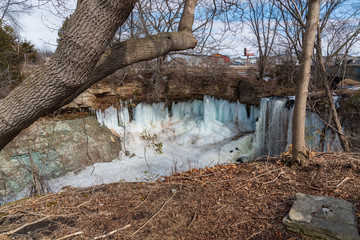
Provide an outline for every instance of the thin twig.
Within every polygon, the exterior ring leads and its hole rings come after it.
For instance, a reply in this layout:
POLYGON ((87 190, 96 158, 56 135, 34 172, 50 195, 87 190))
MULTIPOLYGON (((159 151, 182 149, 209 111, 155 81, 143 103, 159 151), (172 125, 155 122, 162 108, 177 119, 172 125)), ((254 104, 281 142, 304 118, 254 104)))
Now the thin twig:
POLYGON ((83 233, 84 232, 81 231, 77 232, 64 236, 60 238, 55 239, 57 240, 61 240, 69 238, 75 236, 83 234, 83 233))
POLYGON ((72 207, 65 207, 63 208, 69 209, 78 208, 92 202, 93 199, 90 200, 85 202, 84 202, 76 206, 72 207))
POLYGON ((4 233, 0 234, 0 238, 2 236, 10 235, 15 233, 29 226, 36 224, 45 220, 49 218, 49 216, 45 216, 47 217, 44 217, 33 222, 27 223, 13 230, 8 231, 4 233))
POLYGON ((259 234, 263 232, 265 230, 261 230, 259 231, 254 233, 249 237, 246 239, 248 240, 252 238, 253 237, 254 237, 259 234))
POLYGON ((266 182, 263 183, 263 185, 271 183, 276 181, 283 173, 282 170, 273 180, 266 182))
POLYGON ((196 218, 197 216, 197 215, 195 212, 194 215, 190 223, 187 227, 188 230, 196 218))
POLYGON ((131 225, 132 224, 127 224, 129 225, 126 225, 122 227, 112 231, 106 234, 99 236, 96 237, 91 239, 92 240, 101 239, 106 238, 122 230, 124 230, 130 227, 131 225))
POLYGON ((215 213, 220 211, 221 210, 228 205, 223 205, 223 206, 219 208, 219 209, 215 211, 215 213))
POLYGON ((127 216, 132 212, 139 207, 144 203, 146 202, 153 190, 151 190, 148 194, 146 198, 140 203, 134 207, 134 208, 130 210, 126 216, 127 216))
POLYGON ((347 177, 345 178, 340 182, 336 185, 337 188, 342 185, 342 184, 348 180, 352 179, 348 177, 347 177))
POLYGON ((250 181, 254 179, 258 178, 271 173, 277 170, 279 170, 275 168, 271 170, 269 170, 263 173, 248 179, 242 179, 240 180, 246 181, 250 181))
POLYGON ((168 199, 156 213, 146 222, 137 230, 131 235, 131 237, 135 235, 138 232, 149 223, 152 219, 156 217, 159 213, 166 205, 176 194, 178 192, 174 191, 172 196, 168 199))

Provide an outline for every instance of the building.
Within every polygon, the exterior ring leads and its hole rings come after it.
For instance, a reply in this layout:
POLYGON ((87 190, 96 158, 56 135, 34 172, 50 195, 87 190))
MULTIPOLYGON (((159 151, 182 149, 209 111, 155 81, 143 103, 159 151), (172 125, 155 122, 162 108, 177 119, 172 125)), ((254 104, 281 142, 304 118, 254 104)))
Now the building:
POLYGON ((217 63, 226 64, 230 64, 230 57, 229 57, 225 55, 218 54, 214 54, 210 56, 209 57, 209 58, 217 63))

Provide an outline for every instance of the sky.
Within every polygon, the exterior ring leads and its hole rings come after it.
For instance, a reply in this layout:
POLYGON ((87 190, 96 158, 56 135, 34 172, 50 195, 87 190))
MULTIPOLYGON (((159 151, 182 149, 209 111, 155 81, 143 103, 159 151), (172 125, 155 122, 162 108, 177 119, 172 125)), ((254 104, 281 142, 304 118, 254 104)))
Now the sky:
POLYGON ((36 48, 40 49, 44 47, 44 45, 53 50, 55 50, 56 46, 57 31, 48 27, 45 22, 45 17, 49 18, 56 24, 61 24, 61 21, 60 21, 49 14, 40 10, 36 10, 31 15, 27 15, 23 17, 21 22, 22 24, 22 31, 20 31, 20 34, 23 39, 30 41, 35 44, 36 48))
MULTIPOLYGON (((56 49, 57 41, 56 43, 58 29, 61 27, 62 23, 66 16, 70 15, 71 10, 67 11, 63 9, 59 9, 60 13, 59 15, 54 15, 54 9, 48 6, 40 9, 34 9, 30 14, 26 15, 26 14, 21 17, 20 22, 21 26, 20 35, 22 39, 30 41, 34 44, 36 48, 41 49, 45 48, 50 49, 54 51, 56 49)), ((70 1, 69 7, 73 6, 70 1)))
MULTIPOLYGON (((20 36, 25 40, 31 41, 37 49, 48 49, 55 51, 56 47, 57 31, 60 28, 65 17, 69 15, 71 11, 65 11, 61 12, 61 16, 56 16, 51 12, 44 9, 34 9, 31 14, 22 16, 20 21, 22 29, 20 31, 20 36)), ((244 48, 246 48, 257 55, 257 50, 254 45, 250 44, 256 42, 249 28, 246 24, 242 24, 243 28, 239 29, 240 24, 235 22, 236 30, 235 32, 229 32, 226 37, 221 38, 222 47, 213 49, 214 53, 219 53, 227 55, 231 57, 235 57, 243 55, 244 48)), ((214 21, 214 35, 220 37, 222 36, 223 23, 214 21)), ((353 49, 352 54, 358 55, 360 52, 360 44, 356 44, 358 45, 353 49)), ((75 5, 70 3, 74 0, 68 0, 70 7, 75 5)))
MULTIPOLYGON (((30 41, 34 44, 36 48, 41 49, 46 48, 55 51, 56 47, 57 31, 61 26, 65 16, 67 16, 71 13, 64 13, 62 17, 57 17, 52 13, 43 9, 35 9, 31 14, 27 15, 23 15, 20 21, 22 29, 20 31, 20 35, 22 39, 30 41)), ((246 46, 242 41, 239 41, 240 32, 237 31, 235 35, 234 32, 229 33, 226 37, 221 39, 223 46, 218 49, 213 50, 223 54, 228 55, 232 57, 235 56, 242 55, 244 47, 251 48, 250 46, 246 46)), ((215 35, 222 36, 223 23, 218 22, 214 21, 214 31, 215 35)), ((250 34, 243 28, 240 34, 248 39, 250 34)), ((236 25, 240 26, 240 23, 236 25)))

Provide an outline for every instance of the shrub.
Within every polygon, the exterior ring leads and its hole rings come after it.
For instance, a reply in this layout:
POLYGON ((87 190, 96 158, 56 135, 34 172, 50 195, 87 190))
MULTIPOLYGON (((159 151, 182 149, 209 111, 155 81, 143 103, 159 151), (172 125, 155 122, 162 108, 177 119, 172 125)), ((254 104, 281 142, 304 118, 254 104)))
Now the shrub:
POLYGON ((0 98, 4 97, 13 87, 20 83, 23 77, 22 74, 22 63, 26 61, 27 62, 35 62, 37 57, 37 52, 34 47, 34 45, 27 41, 20 41, 17 37, 13 28, 9 26, 5 25, 0 22, 0 90, 0 98))

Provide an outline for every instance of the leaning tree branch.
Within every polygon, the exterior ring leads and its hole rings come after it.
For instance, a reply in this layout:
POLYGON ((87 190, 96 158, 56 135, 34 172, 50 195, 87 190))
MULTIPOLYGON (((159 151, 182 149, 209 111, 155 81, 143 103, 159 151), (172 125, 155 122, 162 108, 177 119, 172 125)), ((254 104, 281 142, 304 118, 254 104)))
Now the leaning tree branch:
POLYGON ((178 28, 178 32, 159 33, 155 35, 137 39, 131 39, 114 45, 104 53, 91 75, 91 76, 87 82, 73 94, 60 103, 59 108, 71 102, 84 91, 97 82, 110 75, 120 69, 135 63, 146 61, 162 56, 174 51, 180 51, 188 49, 192 49, 196 46, 197 42, 196 38, 192 35, 192 28, 194 20, 194 13, 197 2, 197 0, 187 0, 185 3, 184 8, 178 28))
POLYGON ((69 103, 85 90, 97 82, 112 74, 118 70, 125 67, 138 62, 150 60, 173 51, 179 51, 193 48, 197 45, 197 41, 191 32, 183 31, 179 32, 161 33, 141 39, 131 39, 114 45, 111 49, 107 50, 99 62, 86 83, 73 94, 60 103, 59 108, 69 103))
POLYGON ((121 68, 137 62, 148 60, 161 56, 171 51, 176 51, 194 48, 197 42, 191 32, 192 24, 194 20, 194 10, 197 0, 187 0, 185 4, 179 27, 179 32, 167 33, 161 33, 141 39, 131 39, 125 42, 114 45, 111 49, 105 51, 119 26, 123 24, 134 7, 136 0, 116 1, 105 0, 101 1, 91 0, 81 2, 69 22, 69 26, 65 31, 64 36, 52 58, 38 71, 25 80, 6 97, 0 100, 0 150, 4 148, 21 130, 26 128, 39 118, 45 116, 68 103, 93 84, 121 68))

